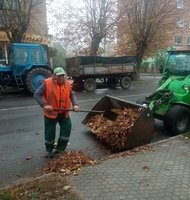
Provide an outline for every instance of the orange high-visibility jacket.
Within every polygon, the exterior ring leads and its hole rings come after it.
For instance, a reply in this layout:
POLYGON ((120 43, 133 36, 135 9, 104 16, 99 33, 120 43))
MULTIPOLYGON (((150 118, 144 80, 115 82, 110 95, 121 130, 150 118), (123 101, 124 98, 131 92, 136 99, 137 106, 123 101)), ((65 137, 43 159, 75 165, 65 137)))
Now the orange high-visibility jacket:
MULTIPOLYGON (((65 83, 60 85, 58 84, 56 80, 55 80, 51 77, 52 78, 45 79, 46 91, 44 98, 47 104, 47 105, 51 105, 53 108, 57 108, 70 109, 71 103, 70 97, 71 91, 71 85, 69 81, 65 79, 65 83)), ((60 111, 57 111, 54 110, 50 111, 44 111, 44 115, 48 117, 49 118, 55 119, 60 111)), ((66 112, 61 112, 66 118, 69 116, 69 112, 68 111, 66 112)))

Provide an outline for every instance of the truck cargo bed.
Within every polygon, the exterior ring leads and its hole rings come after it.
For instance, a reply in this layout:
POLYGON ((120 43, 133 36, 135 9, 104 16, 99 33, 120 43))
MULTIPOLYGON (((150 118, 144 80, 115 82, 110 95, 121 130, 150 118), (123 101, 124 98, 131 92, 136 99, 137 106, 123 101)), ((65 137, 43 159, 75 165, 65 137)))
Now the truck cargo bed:
POLYGON ((137 62, 136 56, 109 57, 93 56, 77 56, 79 57, 74 57, 66 59, 66 64, 67 68, 66 69, 68 76, 73 78, 74 82, 73 83, 73 88, 80 90, 84 89, 87 91, 92 91, 96 89, 96 81, 102 82, 105 86, 105 84, 109 87, 111 88, 116 87, 117 84, 120 83, 120 85, 123 89, 127 89, 131 86, 131 82, 134 78, 136 75, 135 69, 137 62))

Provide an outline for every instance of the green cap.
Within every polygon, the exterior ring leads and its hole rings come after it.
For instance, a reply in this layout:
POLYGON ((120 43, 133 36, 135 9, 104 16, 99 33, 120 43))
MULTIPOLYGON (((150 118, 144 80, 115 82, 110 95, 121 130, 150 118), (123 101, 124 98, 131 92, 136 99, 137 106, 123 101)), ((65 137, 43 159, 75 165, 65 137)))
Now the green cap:
POLYGON ((56 75, 65 75, 66 73, 64 69, 60 67, 56 67, 58 68, 55 68, 53 74, 56 75))

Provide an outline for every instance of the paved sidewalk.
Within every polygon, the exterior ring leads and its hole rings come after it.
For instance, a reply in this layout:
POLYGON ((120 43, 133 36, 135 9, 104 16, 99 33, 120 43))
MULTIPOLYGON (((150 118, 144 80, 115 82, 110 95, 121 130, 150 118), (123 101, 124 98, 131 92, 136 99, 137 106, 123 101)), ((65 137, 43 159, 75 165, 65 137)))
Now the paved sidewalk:
POLYGON ((70 176, 71 185, 80 193, 83 200, 163 200, 190 200, 190 140, 182 138, 182 136, 178 136, 161 142, 153 144, 153 150, 146 151, 142 151, 130 156, 129 155, 108 159, 97 165, 85 167, 78 176, 70 176))

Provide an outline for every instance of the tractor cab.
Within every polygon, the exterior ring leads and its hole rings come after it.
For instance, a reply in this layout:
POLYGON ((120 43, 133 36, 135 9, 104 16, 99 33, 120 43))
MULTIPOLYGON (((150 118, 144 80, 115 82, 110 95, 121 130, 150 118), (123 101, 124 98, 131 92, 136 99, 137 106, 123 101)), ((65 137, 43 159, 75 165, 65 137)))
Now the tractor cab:
POLYGON ((22 75, 28 70, 32 67, 39 66, 43 66, 47 65, 47 59, 45 50, 42 45, 39 44, 15 43, 12 46, 13 57, 13 61, 12 65, 13 69, 13 74, 19 76, 17 75, 22 75))
POLYGON ((169 51, 168 54, 169 54, 168 59, 165 70, 169 72, 170 74, 179 75, 186 75, 190 74, 190 50, 182 50, 178 51, 169 51))

